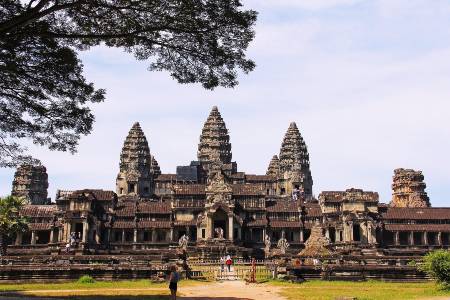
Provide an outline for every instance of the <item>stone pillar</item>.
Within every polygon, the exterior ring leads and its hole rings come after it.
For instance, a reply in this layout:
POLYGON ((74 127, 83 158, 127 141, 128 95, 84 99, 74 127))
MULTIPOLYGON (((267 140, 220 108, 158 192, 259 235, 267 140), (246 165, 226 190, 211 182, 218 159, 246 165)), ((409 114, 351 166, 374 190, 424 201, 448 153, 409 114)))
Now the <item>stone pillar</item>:
POLYGON ((125 243, 125 231, 126 230, 122 229, 122 243, 125 243))
POLYGON ((424 231, 423 234, 423 239, 424 245, 428 245, 428 236, 426 231, 424 231))
POLYGON ((96 228, 99 229, 95 231, 95 242, 98 244, 100 244, 101 240, 101 232, 100 228, 96 228))
POLYGON ((409 235, 409 245, 414 245, 414 233, 412 230, 409 235))
POLYGON ((36 232, 33 230, 31 233, 31 245, 35 245, 36 243, 36 232))
POLYGON ((22 243, 22 239, 23 235, 22 232, 18 232, 16 237, 15 244, 16 245, 21 245, 22 243))
POLYGON ((369 242, 368 231, 368 226, 367 222, 363 223, 363 226, 360 227, 362 231, 362 236, 360 240, 364 243, 368 243, 369 242))
POLYGON ((233 223, 233 217, 231 214, 228 219, 228 238, 229 240, 233 240, 234 239, 233 234, 234 234, 233 230, 234 232, 233 223))
POLYGON ((49 243, 54 243, 54 228, 51 228, 50 232, 49 243))
POLYGON ((437 238, 438 240, 438 245, 441 246, 442 246, 442 232, 438 232, 437 238))
POLYGON ((152 242, 156 242, 157 238, 156 231, 155 229, 152 229, 152 235, 151 233, 152 238, 151 236, 152 242))
POLYGON ((266 229, 264 226, 262 230, 263 230, 263 241, 264 243, 266 233, 266 229))
POLYGON ((138 231, 139 230, 135 229, 134 230, 133 242, 136 243, 138 242, 138 231))
POLYGON ((207 218, 207 224, 205 238, 208 239, 213 238, 214 236, 214 232, 213 223, 211 218, 212 217, 208 215, 207 218))
POLYGON ((399 245, 399 231, 395 231, 394 242, 395 245, 399 245))
POLYGON ((304 242, 304 229, 302 229, 304 228, 300 229, 300 242, 304 242))
POLYGON ((82 242, 85 243, 89 241, 88 238, 88 231, 89 233, 88 222, 86 221, 84 222, 83 223, 83 231, 82 242))
POLYGON ((325 236, 329 241, 330 237, 330 232, 328 226, 325 231, 325 236))
POLYGON ((170 242, 173 242, 174 240, 174 232, 172 227, 169 232, 169 236, 170 242))
POLYGON ((353 232, 353 222, 350 222, 349 225, 348 229, 349 231, 349 241, 353 242, 354 241, 353 232))

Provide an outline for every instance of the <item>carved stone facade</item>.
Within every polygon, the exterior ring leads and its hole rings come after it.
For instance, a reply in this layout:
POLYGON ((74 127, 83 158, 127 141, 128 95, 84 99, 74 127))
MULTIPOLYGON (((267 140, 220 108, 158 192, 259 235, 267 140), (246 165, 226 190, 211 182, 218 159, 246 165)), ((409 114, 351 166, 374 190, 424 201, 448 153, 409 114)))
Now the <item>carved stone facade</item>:
POLYGON ((120 196, 128 195, 151 198, 153 192, 153 181, 155 174, 153 172, 160 173, 159 166, 156 161, 151 155, 147 140, 141 128, 139 123, 136 122, 130 130, 125 140, 120 156, 120 168, 116 183, 116 193, 120 196))
MULTIPOLYGON (((291 122, 289 127, 283 139, 280 151, 279 157, 278 186, 280 193, 292 194, 294 192, 300 193, 306 197, 312 197, 312 188, 313 182, 310 169, 309 154, 305 143, 299 131, 295 122, 291 122)), ((276 167, 277 163, 275 157, 273 159, 274 164, 272 165, 271 172, 272 174, 277 173, 276 167)))
POLYGON ((393 191, 392 196, 391 207, 430 207, 429 199, 425 191, 426 185, 424 181, 424 177, 421 171, 417 171, 410 169, 402 169, 402 168, 394 170, 394 174, 392 188, 393 191))
MULTIPOLYGON (((306 247, 305 253, 320 252, 325 249, 352 251, 381 248, 387 251, 417 251, 450 246, 450 208, 411 207, 392 207, 379 202, 379 194, 352 188, 344 191, 323 191, 316 199, 312 194, 312 179, 307 148, 295 123, 291 123, 282 144, 279 157, 273 157, 266 175, 252 175, 238 170, 236 163, 231 161, 231 146, 227 129, 218 109, 214 106, 205 124, 199 142, 198 161, 193 161, 187 166, 178 166, 175 174, 162 174, 158 164, 152 155, 144 134, 138 123, 134 124, 125 140, 121 154, 116 192, 99 190, 58 191, 55 205, 27 205, 21 212, 30 219, 29 232, 18 235, 9 253, 43 253, 64 249, 68 243, 77 251, 84 253, 134 253, 138 254, 182 248, 189 253, 207 256, 207 252, 225 251, 245 253, 261 258, 270 254, 296 254, 306 247)), ((409 170, 397 171, 393 185, 395 197, 408 196, 409 206, 413 203, 410 195, 418 195, 429 204, 421 173, 409 170)), ((18 190, 23 174, 30 174, 21 169, 17 173, 14 190, 18 190)))
POLYGON ((15 173, 13 182, 11 195, 19 197, 24 197, 28 203, 38 205, 44 204, 48 204, 51 200, 47 197, 48 181, 48 177, 47 172, 45 167, 43 166, 21 165, 23 166, 18 167, 15 173))
POLYGON ((204 125, 200 138, 200 142, 198 146, 198 158, 199 162, 207 166, 212 162, 219 161, 223 164, 231 164, 232 156, 230 138, 226 126, 217 107, 214 105, 204 125))

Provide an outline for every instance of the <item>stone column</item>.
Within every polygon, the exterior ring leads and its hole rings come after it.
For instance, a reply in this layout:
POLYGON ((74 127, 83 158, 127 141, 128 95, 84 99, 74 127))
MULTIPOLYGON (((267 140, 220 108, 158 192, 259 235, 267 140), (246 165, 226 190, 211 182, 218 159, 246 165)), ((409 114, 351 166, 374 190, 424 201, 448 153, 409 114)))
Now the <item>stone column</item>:
POLYGON ((352 243, 354 239, 353 234, 353 222, 350 222, 349 225, 348 229, 349 231, 349 235, 350 239, 349 239, 352 243))
POLYGON ((35 245, 36 243, 36 233, 33 229, 31 236, 31 245, 35 245))
POLYGON ((83 231, 82 242, 84 243, 88 242, 88 231, 89 233, 88 222, 86 221, 84 222, 83 223, 83 231))
POLYGON ((152 231, 151 235, 152 237, 151 236, 152 242, 156 242, 157 237, 156 232, 155 228, 154 230, 153 228, 152 231))
POLYGON ((409 245, 414 245, 414 233, 412 230, 409 235, 409 245))
POLYGON ((438 232, 437 238, 438 240, 438 245, 441 246, 442 246, 442 232, 438 232))
POLYGON ((363 226, 360 226, 360 227, 362 231, 362 236, 360 240, 364 243, 368 243, 369 242, 368 231, 368 225, 366 221, 364 224, 363 222, 363 226))
POLYGON ((125 243, 125 231, 126 230, 122 229, 122 243, 125 243))
POLYGON ((98 244, 100 244, 101 240, 101 232, 100 228, 97 228, 96 232, 95 230, 95 242, 98 244))
POLYGON ((174 232, 172 227, 169 232, 169 236, 170 242, 173 242, 174 240, 174 232))
POLYGON ((54 228, 51 228, 50 232, 49 243, 54 243, 54 228))
POLYGON ((399 245, 399 231, 395 231, 394 242, 395 245, 399 245))
POLYGON ((233 240, 234 239, 233 236, 233 216, 231 216, 233 215, 229 216, 228 221, 228 238, 229 240, 233 240))
POLYGON ((136 229, 134 229, 134 233, 133 240, 134 243, 137 243, 138 239, 138 230, 136 229))
POLYGON ((264 226, 262 230, 263 230, 263 241, 264 243, 266 233, 266 229, 264 226))
POLYGON ((304 242, 304 229, 302 229, 304 228, 300 229, 300 242, 304 242))
POLYGON ((329 241, 330 237, 330 232, 328 226, 325 231, 325 236, 329 241))
POLYGON ((428 245, 428 236, 426 231, 424 231, 423 234, 423 239, 424 245, 428 245))
POLYGON ((15 244, 16 245, 21 245, 22 243, 22 239, 23 235, 22 232, 18 232, 16 237, 15 244))

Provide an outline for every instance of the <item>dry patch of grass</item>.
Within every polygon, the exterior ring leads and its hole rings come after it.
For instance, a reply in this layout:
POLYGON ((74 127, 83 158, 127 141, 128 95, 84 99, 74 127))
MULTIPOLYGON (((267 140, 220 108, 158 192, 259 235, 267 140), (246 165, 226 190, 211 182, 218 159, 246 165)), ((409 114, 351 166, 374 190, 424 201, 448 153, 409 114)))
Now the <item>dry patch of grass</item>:
POLYGON ((302 299, 315 300, 322 300, 335 299, 341 297, 355 297, 359 300, 400 300, 421 299, 442 296, 450 296, 450 291, 440 289, 434 282, 416 283, 390 283, 379 281, 355 282, 331 281, 320 281, 310 281, 300 284, 280 282, 270 282, 270 284, 284 287, 282 295, 289 299, 304 300, 302 299))

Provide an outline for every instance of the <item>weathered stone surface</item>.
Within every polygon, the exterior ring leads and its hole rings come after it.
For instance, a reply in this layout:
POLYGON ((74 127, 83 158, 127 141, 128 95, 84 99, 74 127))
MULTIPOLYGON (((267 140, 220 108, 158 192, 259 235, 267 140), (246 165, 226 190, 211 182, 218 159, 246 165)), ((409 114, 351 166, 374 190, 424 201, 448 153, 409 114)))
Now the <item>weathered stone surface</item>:
POLYGON ((268 167, 266 174, 266 175, 273 176, 277 177, 279 175, 280 171, 280 162, 277 155, 274 155, 271 160, 268 167))
POLYGON ((207 165, 214 161, 219 161, 223 164, 230 164, 232 157, 230 138, 225 124, 217 107, 214 105, 204 125, 200 138, 200 142, 198 146, 198 159, 202 164, 207 165))
POLYGON ((31 204, 35 204, 37 205, 50 203, 47 197, 48 179, 46 168, 43 166, 21 165, 23 166, 18 167, 15 173, 13 182, 12 186, 12 190, 11 195, 19 197, 23 197, 31 204))
MULTIPOLYGON (((126 195, 134 195, 144 197, 150 197, 152 194, 153 186, 152 160, 147 140, 138 122, 136 122, 130 130, 125 140, 120 156, 120 170, 116 182, 116 191, 119 196, 126 195)), ((156 167, 154 164, 153 169, 156 167)))
POLYGON ((287 179, 290 185, 286 186, 286 190, 289 194, 293 188, 291 185, 298 186, 298 189, 308 196, 312 194, 312 188, 313 182, 310 168, 309 155, 306 144, 303 139, 299 131, 295 122, 291 122, 289 127, 284 137, 280 151, 279 158, 280 172, 286 181, 287 179))
POLYGON ((392 188, 393 192, 392 196, 392 200, 390 204, 393 207, 430 207, 429 199, 425 191, 426 185, 424 181, 424 177, 421 171, 417 171, 410 169, 405 169, 402 168, 394 170, 394 174, 392 188))
POLYGON ((322 234, 322 229, 321 224, 317 223, 312 227, 310 236, 306 242, 305 247, 298 255, 309 257, 321 257, 331 255, 332 253, 329 248, 330 244, 329 240, 322 234))

